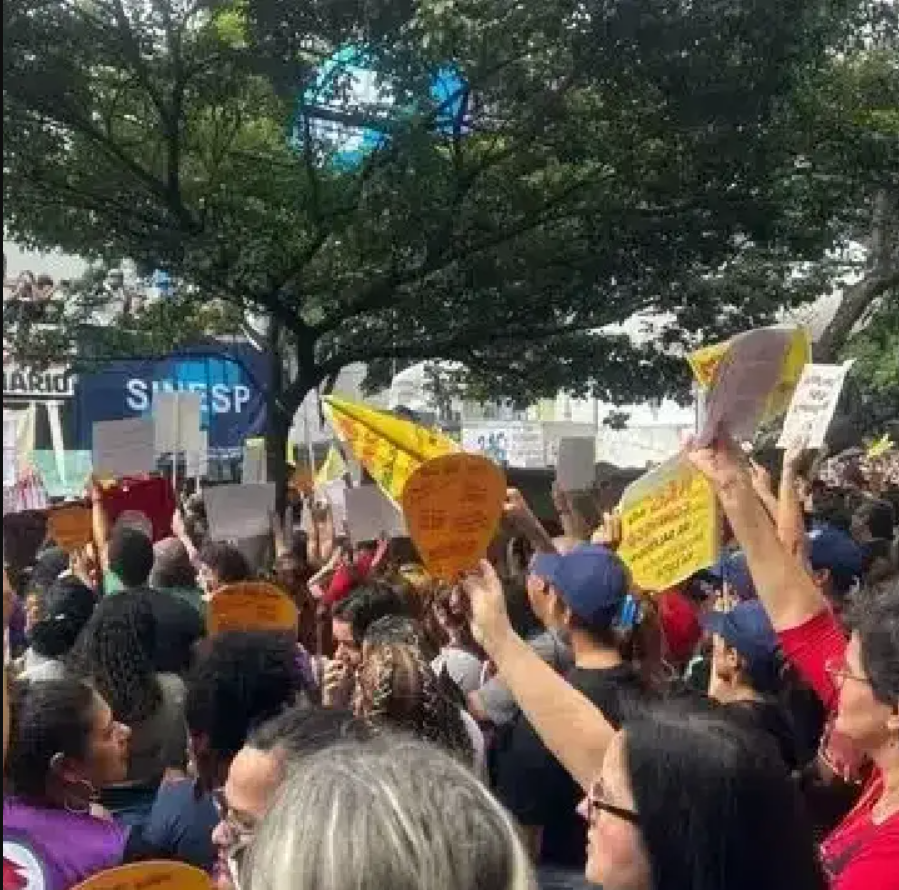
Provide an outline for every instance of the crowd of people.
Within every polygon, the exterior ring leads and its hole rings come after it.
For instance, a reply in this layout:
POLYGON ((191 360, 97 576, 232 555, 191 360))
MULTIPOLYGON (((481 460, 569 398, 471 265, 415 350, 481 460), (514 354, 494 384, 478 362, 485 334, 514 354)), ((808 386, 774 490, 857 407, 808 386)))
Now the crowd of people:
POLYGON ((200 494, 179 504, 165 538, 137 519, 109 524, 98 486, 91 488, 95 546, 68 553, 47 539, 29 571, 3 572, 7 665, 4 698, 4 890, 65 890, 120 863, 165 859, 198 866, 220 889, 279 890, 604 888, 610 890, 891 890, 899 889, 899 535, 897 486, 867 473, 824 481, 805 457, 789 450, 771 474, 724 435, 708 448, 686 447, 687 458, 715 487, 722 514, 724 544, 720 561, 668 590, 638 590, 617 551, 621 523, 610 513, 595 528, 561 495, 556 526, 541 524, 517 491, 508 493, 500 539, 480 565, 451 585, 430 577, 407 540, 349 543, 326 511, 315 505, 301 531, 302 502, 273 524, 272 547, 258 565, 238 545, 210 540, 200 494), (258 577, 281 587, 297 606, 297 633, 249 629, 207 634, 206 611, 233 586, 258 577))

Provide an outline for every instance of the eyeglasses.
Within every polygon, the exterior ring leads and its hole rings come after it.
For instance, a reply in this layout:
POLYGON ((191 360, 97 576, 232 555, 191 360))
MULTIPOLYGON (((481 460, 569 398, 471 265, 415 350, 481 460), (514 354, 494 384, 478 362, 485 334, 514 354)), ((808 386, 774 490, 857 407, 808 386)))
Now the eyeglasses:
POLYGON ((832 660, 825 663, 825 671, 837 687, 847 679, 866 684, 870 683, 870 679, 850 672, 844 660, 832 660))
POLYGON ((238 819, 229 804, 223 789, 219 788, 211 791, 211 797, 220 821, 225 824, 230 834, 228 849, 228 855, 235 856, 244 849, 253 841, 255 833, 255 826, 249 826, 238 819))
POLYGON ((587 800, 590 817, 592 818, 601 811, 605 811, 614 816, 635 825, 639 825, 640 820, 639 816, 635 811, 617 806, 609 803, 604 800, 604 790, 601 782, 595 782, 589 790, 587 800))

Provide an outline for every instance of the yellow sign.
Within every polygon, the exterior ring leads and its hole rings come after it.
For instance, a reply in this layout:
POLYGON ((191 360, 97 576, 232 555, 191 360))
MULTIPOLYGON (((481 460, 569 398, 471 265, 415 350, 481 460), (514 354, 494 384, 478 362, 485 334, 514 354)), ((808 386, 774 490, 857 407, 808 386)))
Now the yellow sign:
POLYGON ((455 581, 461 572, 473 568, 486 552, 500 521, 506 492, 506 481, 502 470, 492 461, 482 456, 457 453, 436 458, 419 466, 409 479, 402 494, 402 504, 409 532, 426 568, 433 576, 446 581, 455 581))
POLYGON ((422 427, 400 417, 340 398, 329 396, 323 399, 324 410, 337 436, 349 449, 387 496, 398 505, 406 482, 419 465, 431 459, 459 451, 459 446, 451 439, 439 431, 422 427))
POLYGON ((645 591, 658 592, 671 587, 694 573, 711 565, 719 558, 720 536, 716 496, 710 483, 683 456, 677 455, 634 482, 623 493, 619 507, 622 525, 622 541, 618 552, 630 569, 636 584, 645 591))
MULTIPOLYGON (((807 332, 802 328, 796 327, 793 332, 788 346, 779 380, 775 388, 770 394, 761 421, 767 421, 782 414, 788 409, 793 393, 801 375, 804 365, 811 360, 811 343, 807 332)), ((696 350, 687 357, 697 383, 704 389, 710 388, 723 358, 728 354, 732 340, 712 345, 696 350)))
POLYGON ((206 872, 189 865, 172 861, 148 861, 118 867, 96 874, 87 880, 77 885, 73 890, 212 890, 213 885, 209 876, 206 872))
POLYGON ((229 631, 267 630, 296 632, 298 621, 297 609, 294 603, 280 588, 265 582, 242 582, 223 587, 215 592, 207 609, 207 629, 210 636, 229 631))
POLYGON ((89 544, 92 540, 92 515, 91 508, 80 504, 74 504, 54 508, 48 511, 47 524, 48 535, 56 544, 67 552, 71 553, 89 544))

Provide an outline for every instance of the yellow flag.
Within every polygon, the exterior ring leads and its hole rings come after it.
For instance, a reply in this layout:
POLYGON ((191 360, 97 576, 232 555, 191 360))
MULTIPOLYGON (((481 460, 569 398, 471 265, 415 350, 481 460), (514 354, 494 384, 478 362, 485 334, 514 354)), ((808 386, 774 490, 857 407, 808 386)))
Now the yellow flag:
MULTIPOLYGON (((811 359, 811 341, 805 328, 797 327, 793 331, 785 357, 780 377, 777 384, 770 394, 761 421, 767 421, 784 413, 788 408, 803 368, 811 359)), ((731 340, 711 345, 699 349, 687 356, 687 360, 700 387, 707 390, 714 380, 718 367, 730 348, 731 340)))
POLYGON ((343 477, 347 472, 347 466, 343 457, 339 450, 336 446, 332 445, 329 449, 325 460, 315 477, 315 485, 326 485, 343 477))
POLYGON ((421 463, 433 458, 458 451, 459 447, 454 441, 439 431, 426 428, 386 412, 370 408, 363 404, 332 396, 323 398, 324 411, 336 435, 350 450, 355 457, 369 473, 385 494, 398 504, 407 480, 421 463))

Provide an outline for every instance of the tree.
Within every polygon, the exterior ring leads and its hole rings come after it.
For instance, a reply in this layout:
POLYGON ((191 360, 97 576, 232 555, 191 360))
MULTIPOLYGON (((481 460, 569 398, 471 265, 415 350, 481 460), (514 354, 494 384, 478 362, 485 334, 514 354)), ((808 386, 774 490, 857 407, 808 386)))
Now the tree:
POLYGON ((269 406, 271 463, 282 479, 284 444, 293 413, 309 388, 328 385, 349 362, 367 362, 372 372, 424 358, 459 361, 479 388, 520 400, 566 388, 629 401, 685 390, 688 380, 677 350, 768 320, 777 307, 819 294, 830 270, 820 265, 797 277, 796 262, 817 262, 841 233, 834 224, 847 200, 847 184, 824 182, 804 169, 795 132, 796 100, 869 11, 862 0, 672 4, 664 0, 617 4, 491 0, 318 0, 292 5, 270 0, 92 0, 82 3, 4 0, 4 214, 9 233, 30 244, 92 256, 128 256, 144 266, 165 269, 177 283, 183 307, 214 298, 271 319, 266 336, 277 359, 269 406), (640 345, 612 327, 642 311, 670 319, 663 333, 640 345), (346 137, 366 133, 373 148, 352 165, 334 146, 335 129, 346 137), (349 57, 375 73, 368 96, 353 93, 349 57), (437 72, 450 73, 448 89, 435 90, 437 72))

